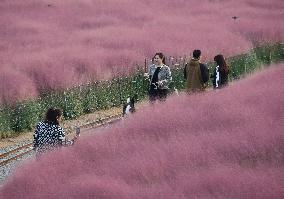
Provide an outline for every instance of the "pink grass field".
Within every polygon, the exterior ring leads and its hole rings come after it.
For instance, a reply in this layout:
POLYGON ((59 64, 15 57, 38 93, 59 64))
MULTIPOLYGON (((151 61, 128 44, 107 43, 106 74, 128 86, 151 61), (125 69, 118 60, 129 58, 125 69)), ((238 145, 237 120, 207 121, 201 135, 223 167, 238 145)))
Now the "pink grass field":
POLYGON ((162 51, 168 56, 189 56, 194 48, 202 49, 205 60, 212 60, 214 55, 221 53, 226 56, 235 55, 248 50, 257 42, 272 42, 284 40, 284 25, 283 18, 284 0, 225 0, 205 0, 201 1, 195 0, 103 0, 72 0, 66 1, 52 0, 1 0, 0 7, 0 103, 25 99, 29 97, 36 97, 41 89, 51 89, 66 88, 95 79, 106 79, 122 73, 127 74, 133 72, 137 64, 142 64, 145 58, 150 59, 156 51, 162 51))
POLYGON ((128 199, 186 199, 191 198, 206 199, 281 199, 284 195, 283 183, 284 167, 284 88, 283 84, 284 70, 284 65, 281 64, 239 81, 223 89, 190 96, 183 94, 179 96, 172 96, 164 103, 146 106, 130 117, 112 126, 94 134, 83 135, 73 147, 67 148, 46 155, 39 161, 30 160, 21 165, 6 182, 0 191, 0 199, 37 199, 65 198, 128 199))

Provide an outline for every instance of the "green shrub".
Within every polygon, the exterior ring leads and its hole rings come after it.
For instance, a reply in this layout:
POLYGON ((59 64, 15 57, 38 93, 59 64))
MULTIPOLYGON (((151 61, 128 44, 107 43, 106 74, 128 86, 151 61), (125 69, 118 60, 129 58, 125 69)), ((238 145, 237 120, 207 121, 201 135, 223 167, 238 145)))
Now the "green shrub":
POLYGON ((61 105, 60 107, 63 111, 63 115, 65 119, 72 119, 76 118, 81 115, 82 115, 84 111, 83 112, 82 100, 80 95, 81 91, 80 87, 74 89, 65 91, 62 93, 60 93, 59 98, 58 100, 61 101, 61 105))
POLYGON ((132 81, 132 85, 134 89, 132 92, 132 97, 135 93, 137 95, 138 99, 137 99, 138 101, 144 99, 148 94, 148 89, 149 85, 148 81, 144 76, 144 75, 143 71, 138 71, 133 77, 132 81))
POLYGON ((257 55, 253 49, 252 51, 247 54, 243 54, 238 56, 232 57, 228 59, 228 64, 230 67, 230 71, 229 78, 232 80, 241 78, 242 76, 246 74, 251 73, 261 66, 261 65, 257 56, 257 55))
POLYGON ((95 94, 96 89, 94 84, 88 84, 84 89, 83 87, 82 97, 83 95, 82 100, 83 112, 86 113, 90 113, 96 110, 96 92, 95 94))
POLYGON ((121 105, 122 101, 122 97, 123 95, 121 91, 122 91, 121 81, 120 78, 116 78, 112 80, 109 85, 108 90, 106 101, 107 99, 110 103, 109 102, 109 106, 113 107, 117 107, 121 105))
POLYGON ((11 123, 10 125, 10 117, 11 117, 10 115, 11 111, 8 106, 6 106, 1 108, 0 109, 0 138, 5 138, 11 136, 11 131, 12 129, 10 127, 11 123))
POLYGON ((171 90, 175 89, 173 88, 180 90, 185 88, 184 70, 184 66, 180 66, 180 67, 173 68, 171 69, 172 77, 172 83, 170 85, 171 90))
POLYGON ((253 72, 261 65, 257 57, 255 52, 252 49, 252 51, 245 55, 244 56, 244 64, 245 70, 243 74, 251 73, 253 72))
POLYGON ((40 112, 40 107, 39 103, 36 102, 38 101, 27 101, 19 103, 18 103, 12 107, 12 110, 10 119, 11 129, 15 132, 20 132, 30 130, 32 130, 38 121, 40 117, 41 113, 40 112))
POLYGON ((96 91, 95 89, 96 97, 96 110, 103 110, 107 109, 111 107, 110 103, 108 103, 108 93, 110 86, 110 82, 109 80, 107 81, 101 81, 96 83, 96 91))
MULTIPOLYGON (((51 91, 42 91, 39 100, 20 102, 14 105, 7 105, 1 108, 0 117, 0 136, 5 137, 10 136, 12 131, 15 132, 20 132, 32 129, 48 108, 53 107, 63 109, 63 115, 65 119, 73 119, 85 113, 90 113, 96 110, 104 110, 113 107, 121 106, 125 102, 128 97, 132 97, 136 94, 139 100, 144 99, 148 94, 149 81, 144 78, 143 71, 138 69, 137 73, 133 74, 132 76, 115 78, 111 80, 94 82, 89 84, 65 90, 51 91)), ((244 75, 252 72, 266 64, 269 64, 273 62, 279 62, 284 60, 284 43, 277 43, 275 44, 266 44, 262 46, 258 46, 254 48, 248 53, 228 58, 227 61, 230 68, 229 80, 239 79, 244 75)), ((172 73, 173 81, 170 85, 171 92, 175 88, 180 90, 185 88, 185 81, 183 74, 184 63, 176 67, 171 69, 172 73)), ((214 72, 215 62, 211 62, 207 64, 211 74, 214 72)), ((208 86, 212 86, 212 81, 208 80, 208 86)))
POLYGON ((64 92, 55 91, 51 91, 51 92, 45 95, 40 98, 39 102, 41 106, 41 110, 44 112, 49 108, 53 107, 58 108, 62 108, 63 106, 63 101, 64 99, 62 93, 64 92))
POLYGON ((271 58, 272 62, 278 63, 279 62, 284 60, 284 43, 280 43, 280 42, 272 46, 271 47, 271 58))
POLYGON ((270 64, 272 60, 271 53, 271 49, 269 44, 264 44, 266 45, 258 46, 257 46, 253 49, 257 57, 257 58, 262 64, 266 65, 270 64))
POLYGON ((120 88, 121 87, 120 91, 121 95, 121 103, 125 102, 129 96, 130 97, 131 97, 135 95, 136 93, 136 80, 134 78, 130 77, 124 77, 123 79, 122 77, 120 84, 121 84, 120 88))

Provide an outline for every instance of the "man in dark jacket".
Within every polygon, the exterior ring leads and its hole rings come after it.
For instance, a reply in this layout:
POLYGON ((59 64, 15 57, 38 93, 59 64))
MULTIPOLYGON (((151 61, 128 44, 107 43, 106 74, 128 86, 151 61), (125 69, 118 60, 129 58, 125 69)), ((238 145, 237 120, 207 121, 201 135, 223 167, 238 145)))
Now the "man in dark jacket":
POLYGON ((187 63, 186 64, 184 70, 184 76, 187 81, 187 85, 186 86, 187 90, 189 93, 194 92, 201 91, 205 90, 206 86, 206 82, 208 81, 209 77, 209 70, 206 65, 200 62, 201 52, 200 50, 194 50, 193 52, 193 56, 189 62, 187 63))

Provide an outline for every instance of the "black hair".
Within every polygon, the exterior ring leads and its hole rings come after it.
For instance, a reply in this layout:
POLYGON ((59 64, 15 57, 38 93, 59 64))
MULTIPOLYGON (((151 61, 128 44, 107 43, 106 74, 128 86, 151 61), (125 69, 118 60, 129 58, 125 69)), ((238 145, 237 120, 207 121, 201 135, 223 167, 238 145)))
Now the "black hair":
POLYGON ((60 109, 50 108, 49 108, 46 113, 45 116, 45 122, 51 123, 59 125, 58 118, 62 116, 62 111, 60 109))
POLYGON ((193 58, 198 59, 200 58, 201 54, 201 50, 197 49, 193 51, 193 58))
POLYGON ((133 97, 130 98, 130 102, 133 106, 134 104, 138 99, 138 95, 136 94, 134 94, 133 97))
POLYGON ((215 56, 214 59, 214 60, 217 64, 218 66, 219 64, 220 70, 221 71, 223 71, 227 73, 228 71, 228 67, 224 58, 222 54, 219 54, 215 56))

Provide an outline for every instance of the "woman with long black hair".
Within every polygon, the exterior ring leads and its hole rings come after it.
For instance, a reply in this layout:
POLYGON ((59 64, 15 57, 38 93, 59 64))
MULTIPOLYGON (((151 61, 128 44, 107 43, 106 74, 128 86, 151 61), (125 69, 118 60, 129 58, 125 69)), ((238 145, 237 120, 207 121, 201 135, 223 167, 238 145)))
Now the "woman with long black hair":
POLYGON ((214 61, 216 62, 216 66, 214 70, 214 73, 211 75, 213 86, 214 89, 221 88, 227 85, 228 85, 228 80, 229 68, 222 54, 219 54, 214 57, 214 61))

